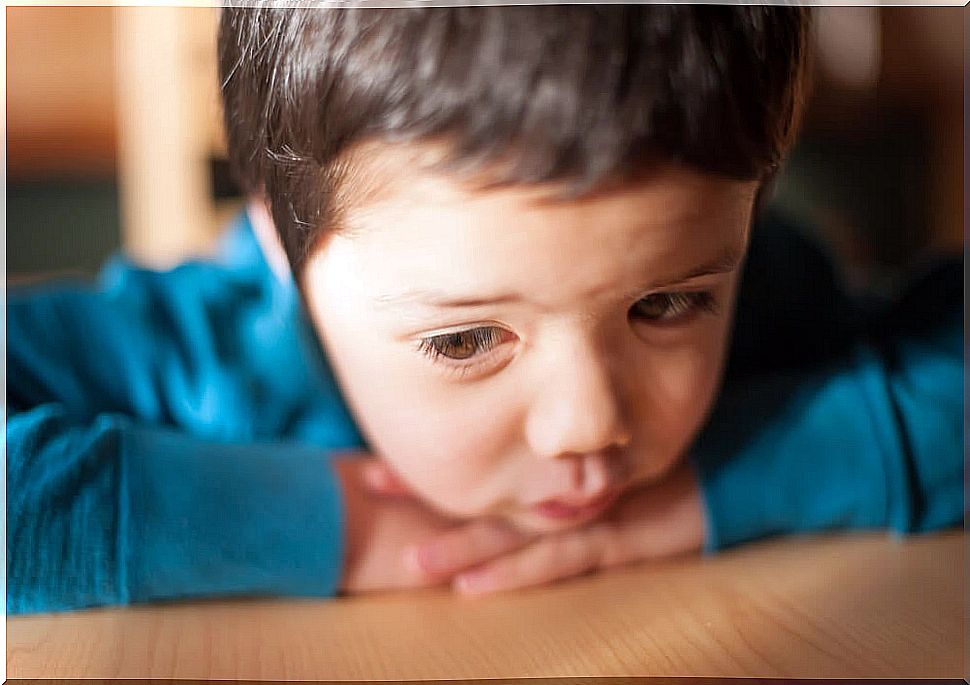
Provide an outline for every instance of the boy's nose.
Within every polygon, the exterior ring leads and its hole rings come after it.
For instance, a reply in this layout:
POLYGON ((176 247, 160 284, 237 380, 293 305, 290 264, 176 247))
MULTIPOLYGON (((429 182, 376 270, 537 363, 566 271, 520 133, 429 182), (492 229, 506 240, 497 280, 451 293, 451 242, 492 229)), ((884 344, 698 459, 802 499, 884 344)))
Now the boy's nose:
POLYGON ((630 442, 631 432, 625 416, 620 387, 614 380, 606 361, 588 349, 580 349, 555 370, 535 391, 526 424, 527 439, 534 454, 545 458, 570 457, 598 453, 607 453, 630 442))

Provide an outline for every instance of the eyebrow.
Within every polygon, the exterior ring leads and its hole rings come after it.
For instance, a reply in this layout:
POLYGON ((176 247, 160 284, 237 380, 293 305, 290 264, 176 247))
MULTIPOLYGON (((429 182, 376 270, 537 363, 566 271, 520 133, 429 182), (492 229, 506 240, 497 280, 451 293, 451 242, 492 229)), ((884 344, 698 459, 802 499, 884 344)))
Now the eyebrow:
MULTIPOLYGON (((470 308, 488 305, 506 304, 527 299, 519 292, 507 292, 484 296, 458 296, 428 289, 413 289, 397 294, 382 294, 375 297, 375 302, 382 306, 389 306, 414 303, 435 308, 470 308)), ((694 268, 688 272, 669 280, 641 286, 625 294, 630 298, 652 291, 669 289, 699 278, 733 272, 739 267, 744 257, 744 250, 732 247, 724 250, 712 260, 694 268)), ((588 294, 595 294, 605 289, 601 287, 593 290, 588 294)))

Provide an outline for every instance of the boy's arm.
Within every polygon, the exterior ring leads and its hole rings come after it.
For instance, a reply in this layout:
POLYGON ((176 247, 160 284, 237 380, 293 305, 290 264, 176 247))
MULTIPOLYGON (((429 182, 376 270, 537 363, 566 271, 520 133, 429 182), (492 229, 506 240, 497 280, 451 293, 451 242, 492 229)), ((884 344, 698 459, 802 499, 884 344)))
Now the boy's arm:
POLYGON ((114 263, 100 289, 62 288, 10 295, 8 302, 7 541, 8 612, 17 613, 186 596, 263 593, 328 595, 336 591, 344 552, 341 492, 325 451, 354 446, 352 424, 328 408, 325 387, 306 382, 311 371, 295 357, 290 312, 281 311, 267 281, 241 269, 220 271, 217 266, 197 265, 168 274, 153 274, 114 263))
POLYGON ((331 595, 338 586, 343 554, 341 490, 321 452, 296 444, 240 445, 201 440, 175 430, 139 425, 119 414, 104 414, 80 423, 55 403, 10 416, 7 426, 7 612, 16 613, 63 610, 89 606, 206 595, 249 594, 331 595))
MULTIPOLYGON (((728 375, 721 398, 691 453, 699 474, 706 514, 707 552, 768 535, 840 528, 887 528, 899 533, 926 531, 958 524, 963 515, 963 383, 962 260, 954 259, 925 274, 896 307, 867 322, 852 313, 829 275, 803 280, 800 285, 813 299, 813 309, 784 308, 784 297, 759 317, 740 318, 739 325, 761 325, 763 336, 739 331, 742 343, 732 359, 735 372, 728 375), (780 332, 768 329, 771 324, 787 330, 780 332), (808 360, 799 367, 798 356, 808 360)), ((762 259, 747 287, 752 302, 774 277, 785 278, 784 266, 762 259)), ((779 249, 767 248, 759 256, 781 255, 779 249)))

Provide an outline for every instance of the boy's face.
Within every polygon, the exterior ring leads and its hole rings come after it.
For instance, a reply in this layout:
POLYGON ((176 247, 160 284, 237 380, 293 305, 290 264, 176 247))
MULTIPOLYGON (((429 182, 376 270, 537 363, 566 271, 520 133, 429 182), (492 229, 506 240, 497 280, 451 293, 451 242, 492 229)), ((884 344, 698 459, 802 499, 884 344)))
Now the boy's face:
POLYGON ((719 384, 740 264, 745 250, 756 184, 709 177, 671 166, 642 180, 575 201, 554 200, 556 188, 518 187, 481 191, 444 176, 403 166, 391 148, 378 148, 371 173, 375 191, 349 208, 343 221, 350 230, 329 236, 307 263, 304 283, 309 309, 347 400, 372 448, 429 504, 456 517, 496 514, 529 531, 547 532, 579 525, 601 514, 623 491, 659 478, 682 457, 705 418, 719 384))

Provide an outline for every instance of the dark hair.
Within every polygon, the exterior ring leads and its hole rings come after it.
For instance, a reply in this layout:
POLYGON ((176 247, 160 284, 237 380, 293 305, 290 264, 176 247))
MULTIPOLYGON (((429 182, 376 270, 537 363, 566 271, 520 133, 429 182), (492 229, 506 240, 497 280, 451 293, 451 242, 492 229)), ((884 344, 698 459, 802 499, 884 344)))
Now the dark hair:
POLYGON ((775 173, 792 142, 804 94, 810 18, 806 8, 770 6, 630 5, 564 5, 375 9, 224 7, 219 32, 219 63, 231 167, 245 192, 265 195, 295 275, 324 231, 339 224, 337 201, 342 157, 356 144, 375 139, 402 141, 447 140, 449 160, 464 169, 483 170, 499 159, 507 163, 502 183, 565 182, 581 193, 608 179, 623 179, 659 159, 680 161, 701 171, 742 179, 766 180, 775 173))

